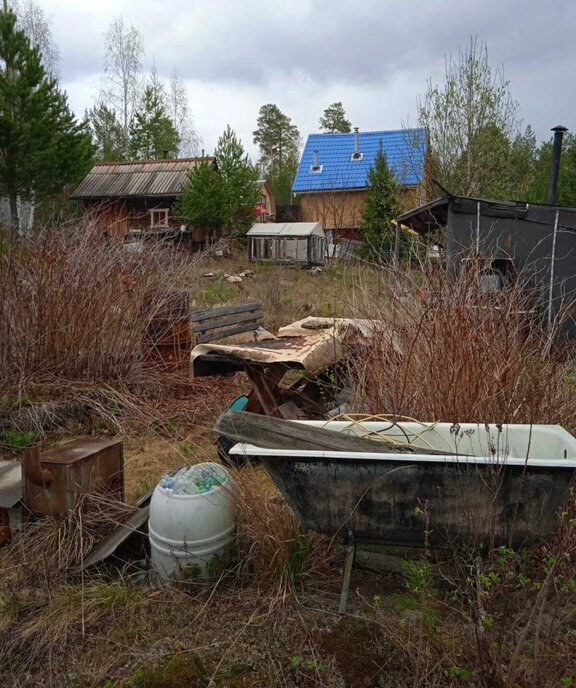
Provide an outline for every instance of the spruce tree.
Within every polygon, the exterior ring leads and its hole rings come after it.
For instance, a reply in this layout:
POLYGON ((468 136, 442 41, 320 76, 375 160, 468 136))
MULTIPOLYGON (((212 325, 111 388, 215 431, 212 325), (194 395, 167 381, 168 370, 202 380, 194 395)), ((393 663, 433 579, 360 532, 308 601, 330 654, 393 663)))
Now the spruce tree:
POLYGON ((38 48, 32 47, 24 32, 16 28, 16 15, 5 7, 0 13, 0 151, 0 194, 9 197, 11 218, 11 240, 14 245, 19 239, 18 198, 35 201, 62 190, 63 186, 77 182, 88 170, 92 162, 93 149, 90 136, 85 122, 79 123, 70 110, 66 95, 60 91, 55 80, 47 75, 38 48))
POLYGON ((390 248, 394 240, 395 228, 393 221, 399 212, 398 194, 399 186, 394 174, 388 165, 386 156, 381 147, 367 176, 368 184, 365 197, 365 204, 361 226, 362 238, 366 248, 367 255, 372 258, 381 259, 390 248))
POLYGON ((226 198, 227 216, 225 223, 229 232, 245 234, 251 226, 254 220, 255 208, 259 194, 257 170, 251 163, 240 141, 229 125, 220 137, 215 150, 215 154, 226 198))
POLYGON ((105 103, 101 102, 86 112, 86 116, 89 122, 96 150, 96 159, 103 161, 118 161, 126 159, 128 152, 128 144, 122 124, 118 119, 115 110, 108 107, 105 103))
POLYGON ((150 84, 145 88, 141 103, 134 115, 130 130, 130 139, 129 150, 132 159, 156 159, 165 156, 173 158, 178 155, 179 136, 172 121, 167 115, 163 103, 163 95, 162 90, 158 85, 150 84))

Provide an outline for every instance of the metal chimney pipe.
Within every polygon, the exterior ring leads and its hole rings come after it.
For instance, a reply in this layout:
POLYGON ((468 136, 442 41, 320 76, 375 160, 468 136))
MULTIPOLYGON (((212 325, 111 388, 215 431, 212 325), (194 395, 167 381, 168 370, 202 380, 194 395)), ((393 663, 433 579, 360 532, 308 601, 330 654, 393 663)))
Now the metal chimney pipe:
POLYGON ((314 151, 314 161, 313 165, 314 167, 318 167, 318 152, 316 151, 314 151))
POLYGON ((558 182, 563 136, 567 129, 567 128, 561 125, 559 125, 551 129, 554 133, 552 156, 549 181, 546 204, 553 205, 556 203, 558 182))
POLYGON ((354 153, 359 153, 359 129, 358 127, 354 127, 354 131, 355 149, 354 153))

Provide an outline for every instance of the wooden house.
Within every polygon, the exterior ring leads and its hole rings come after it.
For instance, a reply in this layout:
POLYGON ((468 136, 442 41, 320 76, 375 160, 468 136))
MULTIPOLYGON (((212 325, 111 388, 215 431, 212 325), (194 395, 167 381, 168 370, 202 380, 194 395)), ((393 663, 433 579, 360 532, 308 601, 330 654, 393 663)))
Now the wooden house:
POLYGON ((313 134, 308 137, 291 191, 301 197, 300 219, 305 222, 320 222, 326 232, 330 246, 330 255, 346 256, 345 244, 353 255, 354 245, 361 239, 360 231, 368 182, 367 177, 381 146, 388 163, 400 184, 400 203, 403 211, 428 201, 429 176, 427 160, 427 139, 425 129, 360 132, 356 128, 353 133, 313 134))
POLYGON ((263 223, 270 222, 274 222, 276 218, 276 208, 274 195, 268 183, 264 180, 259 180, 259 199, 256 205, 256 213, 257 221, 263 223))
MULTIPOLYGON (((179 229, 182 224, 173 213, 173 206, 187 182, 187 176, 194 166, 202 162, 208 162, 216 167, 216 160, 212 157, 196 158, 168 159, 142 161, 98 162, 74 191, 72 198, 83 202, 86 214, 101 227, 111 237, 123 237, 130 232, 153 231, 161 232, 170 228, 179 229)), ((204 241, 202 228, 190 228, 198 242, 204 241)))

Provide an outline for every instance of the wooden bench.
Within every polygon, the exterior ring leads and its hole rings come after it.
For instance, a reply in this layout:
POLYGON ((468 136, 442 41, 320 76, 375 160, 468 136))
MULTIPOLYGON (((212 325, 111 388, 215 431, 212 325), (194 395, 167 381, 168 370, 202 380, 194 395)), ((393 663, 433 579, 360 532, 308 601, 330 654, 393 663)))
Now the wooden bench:
POLYGON ((196 340, 198 344, 205 343, 242 333, 252 331, 263 325, 263 317, 262 304, 256 302, 234 306, 218 308, 202 311, 198 311, 191 314, 192 329, 197 336, 196 340))

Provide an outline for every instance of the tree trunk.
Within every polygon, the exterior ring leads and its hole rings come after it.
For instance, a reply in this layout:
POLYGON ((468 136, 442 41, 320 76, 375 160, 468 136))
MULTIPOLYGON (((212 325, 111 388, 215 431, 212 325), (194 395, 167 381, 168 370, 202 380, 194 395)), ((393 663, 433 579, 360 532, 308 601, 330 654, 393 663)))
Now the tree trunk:
POLYGON ((19 213, 18 210, 18 196, 14 193, 9 193, 10 213, 11 239, 11 245, 15 246, 19 243, 20 239, 19 213))

